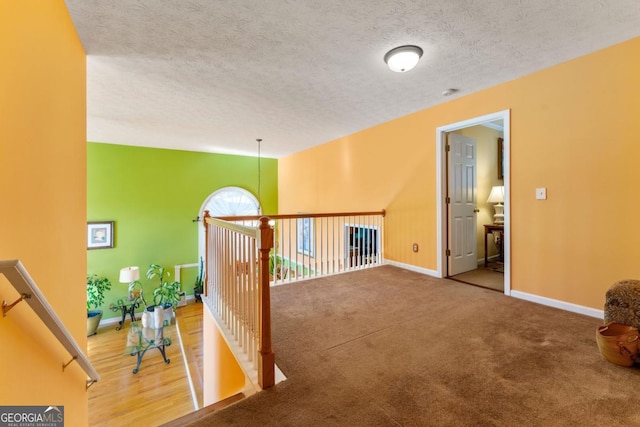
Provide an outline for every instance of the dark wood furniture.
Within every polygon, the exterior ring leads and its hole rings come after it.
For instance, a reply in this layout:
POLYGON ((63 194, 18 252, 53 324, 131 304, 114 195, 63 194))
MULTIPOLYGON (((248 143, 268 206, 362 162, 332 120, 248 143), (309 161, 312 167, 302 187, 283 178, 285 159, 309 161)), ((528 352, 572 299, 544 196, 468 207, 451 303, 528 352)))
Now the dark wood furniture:
POLYGON ((492 235, 496 231, 500 233, 500 243, 499 247, 500 253, 500 260, 503 261, 503 254, 504 254, 503 250, 504 224, 487 224, 483 226, 485 231, 484 234, 484 268, 488 267, 488 241, 487 236, 492 235))

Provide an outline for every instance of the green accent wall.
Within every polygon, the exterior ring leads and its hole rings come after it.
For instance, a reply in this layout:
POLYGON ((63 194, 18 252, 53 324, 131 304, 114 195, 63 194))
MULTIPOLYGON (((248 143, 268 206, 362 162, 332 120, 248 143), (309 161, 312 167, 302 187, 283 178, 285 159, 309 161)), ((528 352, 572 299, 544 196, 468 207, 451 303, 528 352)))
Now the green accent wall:
MULTIPOLYGON (((139 266, 146 299, 150 305, 156 283, 147 280, 144 274, 151 263, 162 264, 174 276, 174 265, 198 263, 198 230, 202 223, 192 221, 197 217, 204 202, 213 192, 227 186, 242 187, 258 197, 258 157, 217 154, 95 143, 89 142, 87 149, 87 221, 114 221, 114 249, 87 249, 87 272, 108 276, 113 286, 105 298, 104 319, 116 317, 120 315, 108 309, 109 303, 128 294, 127 285, 118 283, 120 269, 127 266, 139 266)), ((277 214, 278 198, 277 184, 278 160, 262 158, 260 162, 261 177, 260 196, 263 213, 277 214)), ((192 295, 197 268, 182 269, 181 281, 186 295, 192 295)))

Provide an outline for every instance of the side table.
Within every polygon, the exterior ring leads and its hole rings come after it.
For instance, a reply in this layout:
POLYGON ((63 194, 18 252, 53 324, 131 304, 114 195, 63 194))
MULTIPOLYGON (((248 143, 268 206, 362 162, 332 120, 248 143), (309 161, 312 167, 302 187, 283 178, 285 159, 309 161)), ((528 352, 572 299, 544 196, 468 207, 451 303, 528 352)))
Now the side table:
POLYGON ((500 252, 500 260, 503 260, 503 243, 504 224, 489 224, 484 226, 484 254, 485 252, 484 259, 484 268, 488 267, 488 248, 487 237, 490 233, 492 236, 495 231, 500 232, 500 241, 501 243, 499 248, 500 252))
POLYGON ((125 354, 133 356, 137 356, 137 363, 132 372, 135 374, 139 371, 141 362, 147 351, 155 348, 158 349, 162 356, 165 364, 169 364, 171 360, 166 357, 165 347, 171 345, 172 342, 170 338, 164 336, 164 326, 157 329, 149 327, 142 327, 142 324, 138 322, 132 322, 127 337, 127 342, 125 350, 125 354))
POLYGON ((131 300, 127 298, 122 298, 118 299, 108 307, 113 311, 116 312, 121 310, 122 314, 122 318, 119 322, 119 326, 116 327, 116 330, 121 330, 125 323, 125 319, 127 314, 129 314, 132 322, 136 321, 135 315, 135 311, 140 305, 140 297, 131 300))

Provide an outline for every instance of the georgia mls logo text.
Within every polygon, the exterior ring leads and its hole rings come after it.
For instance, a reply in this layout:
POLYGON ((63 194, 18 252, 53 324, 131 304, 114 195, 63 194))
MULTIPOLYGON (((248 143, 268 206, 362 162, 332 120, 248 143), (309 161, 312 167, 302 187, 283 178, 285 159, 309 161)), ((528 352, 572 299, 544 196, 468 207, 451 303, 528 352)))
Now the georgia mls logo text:
POLYGON ((64 406, 2 406, 0 409, 0 427, 64 427, 64 406))

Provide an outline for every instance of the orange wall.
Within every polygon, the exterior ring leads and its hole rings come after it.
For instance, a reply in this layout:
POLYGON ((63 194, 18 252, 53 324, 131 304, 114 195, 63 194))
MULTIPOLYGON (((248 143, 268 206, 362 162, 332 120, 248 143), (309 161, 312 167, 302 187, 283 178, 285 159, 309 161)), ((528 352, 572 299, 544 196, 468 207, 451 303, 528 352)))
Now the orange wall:
MULTIPOLYGON (((86 292, 85 288, 86 256, 85 236, 86 202, 85 54, 62 0, 0 0, 0 184, 0 259, 21 259, 46 298, 82 348, 86 348, 86 292)), ((66 425, 80 426, 87 424, 87 393, 85 389, 86 374, 73 362, 63 373, 62 364, 72 359, 57 342, 25 302, 21 302, 4 318, 0 318, 0 341, 2 345, 3 384, 0 390, 0 405, 64 405, 66 425)), ((14 301, 19 295, 0 275, 0 299, 14 301)))
POLYGON ((203 397, 204 405, 207 406, 225 399, 243 391, 245 387, 245 374, 231 351, 211 314, 207 308, 203 307, 203 342, 208 343, 203 350, 203 397))
POLYGON ((640 113, 640 37, 626 42, 500 85, 453 100, 284 158, 279 161, 279 212, 387 209, 385 255, 387 259, 436 271, 436 127, 507 109, 511 109, 511 289, 602 310, 605 290, 616 280, 640 276, 636 247, 640 237, 640 221, 636 219, 640 206, 636 186, 640 179, 640 128, 636 123, 640 113), (535 187, 547 187, 548 201, 535 201, 535 187), (411 251, 413 241, 421 244, 418 254, 411 251))

